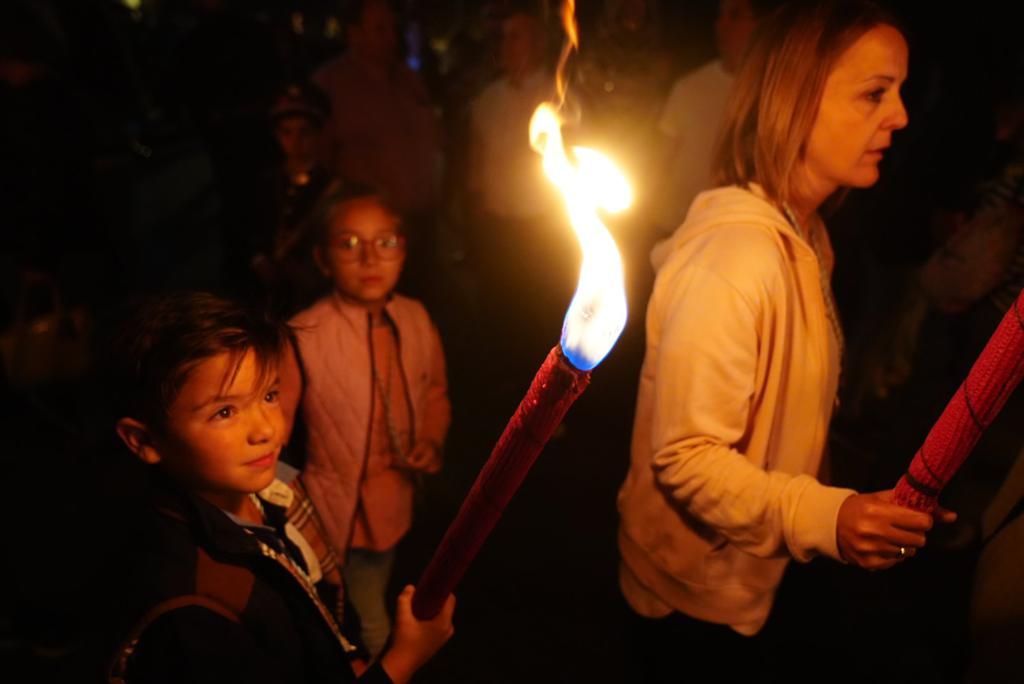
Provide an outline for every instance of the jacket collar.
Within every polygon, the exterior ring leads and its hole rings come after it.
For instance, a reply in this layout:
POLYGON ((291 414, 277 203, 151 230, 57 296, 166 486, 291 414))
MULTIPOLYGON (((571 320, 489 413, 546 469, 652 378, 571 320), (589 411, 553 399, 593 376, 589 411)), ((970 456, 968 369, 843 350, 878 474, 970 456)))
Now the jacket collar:
MULTIPOLYGON (((368 325, 369 315, 365 308, 347 301, 336 291, 332 291, 330 297, 331 304, 346 321, 351 325, 357 327, 368 325)), ((384 313, 391 321, 395 320, 394 312, 396 305, 397 295, 391 292, 384 307, 384 313)))
MULTIPOLYGON (((773 235, 779 240, 794 245, 794 252, 800 260, 816 261, 815 253, 809 242, 800 235, 782 211, 768 200, 761 186, 751 182, 748 187, 735 186, 721 187, 699 194, 692 204, 684 222, 670 238, 656 246, 650 256, 656 271, 665 263, 678 246, 694 237, 723 224, 740 223, 757 226, 773 235)), ((810 222, 811 230, 824 230, 819 217, 815 215, 810 222)))
MULTIPOLYGON (((159 514, 191 528, 205 546, 213 550, 241 554, 260 553, 258 542, 217 507, 201 498, 184 490, 164 476, 158 476, 153 481, 153 503, 159 514)), ((286 521, 286 513, 283 508, 261 499, 268 526, 281 531, 286 521)))

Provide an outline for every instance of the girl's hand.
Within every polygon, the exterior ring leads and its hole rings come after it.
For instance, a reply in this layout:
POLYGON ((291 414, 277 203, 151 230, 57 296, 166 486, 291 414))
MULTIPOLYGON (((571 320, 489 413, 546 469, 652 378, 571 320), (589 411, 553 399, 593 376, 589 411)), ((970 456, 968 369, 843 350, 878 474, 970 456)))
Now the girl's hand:
POLYGON ((410 469, 430 474, 434 474, 440 471, 442 463, 440 449, 434 443, 427 441, 420 441, 412 450, 406 458, 406 464, 410 469))
POLYGON ((452 620, 455 604, 455 596, 449 595, 439 614, 430 620, 417 620, 412 612, 412 600, 415 590, 413 586, 407 585, 399 596, 397 602, 396 618, 391 647, 381 657, 381 665, 395 684, 402 684, 410 679, 414 673, 439 651, 454 633, 452 620))

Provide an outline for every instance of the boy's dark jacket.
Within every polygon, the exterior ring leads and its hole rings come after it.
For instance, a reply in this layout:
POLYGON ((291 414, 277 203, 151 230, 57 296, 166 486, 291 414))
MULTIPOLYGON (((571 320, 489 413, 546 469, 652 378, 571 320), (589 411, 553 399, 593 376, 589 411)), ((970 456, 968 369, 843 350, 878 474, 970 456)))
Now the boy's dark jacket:
MULTIPOLYGON (((347 652, 299 580, 277 561, 263 554, 258 541, 214 506, 161 481, 154 485, 153 510, 150 534, 135 573, 125 636, 147 612, 171 599, 186 597, 183 606, 167 611, 147 626, 121 669, 115 656, 113 674, 123 674, 127 684, 164 682, 274 684, 356 681, 347 652)), ((277 530, 283 529, 285 510, 263 501, 266 520, 277 530)), ((381 667, 375 664, 358 679, 362 683, 391 682, 381 667)))

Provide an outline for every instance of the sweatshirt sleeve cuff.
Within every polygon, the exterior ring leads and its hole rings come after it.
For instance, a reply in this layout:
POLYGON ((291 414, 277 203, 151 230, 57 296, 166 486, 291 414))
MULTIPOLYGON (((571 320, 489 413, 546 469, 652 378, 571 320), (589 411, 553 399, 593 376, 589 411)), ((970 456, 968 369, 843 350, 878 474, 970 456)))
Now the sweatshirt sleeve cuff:
POLYGON ((836 528, 839 510, 845 500, 857 492, 850 489, 831 487, 812 481, 802 495, 795 516, 792 552, 795 559, 802 562, 808 561, 816 555, 821 554, 842 562, 837 545, 836 528))

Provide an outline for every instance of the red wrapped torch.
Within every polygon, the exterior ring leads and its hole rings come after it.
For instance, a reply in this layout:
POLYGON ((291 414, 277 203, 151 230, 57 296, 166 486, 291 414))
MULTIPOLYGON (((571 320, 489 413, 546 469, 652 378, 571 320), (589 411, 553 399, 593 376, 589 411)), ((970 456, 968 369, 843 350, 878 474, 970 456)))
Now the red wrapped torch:
POLYGON ((905 506, 930 513, 937 507, 939 494, 961 465, 984 431, 995 418, 1024 375, 1024 289, 1004 317, 963 383, 954 395, 895 488, 895 500, 905 506))
POLYGON ((559 118, 554 108, 545 104, 536 109, 530 125, 530 140, 543 156, 544 171, 563 193, 571 222, 584 252, 580 280, 566 316, 560 345, 550 352, 481 471, 418 583, 412 609, 418 619, 429 619, 438 614, 447 596, 453 591, 566 412, 590 381, 590 372, 611 350, 626 322, 626 305, 621 258, 610 234, 598 217, 598 208, 612 212, 624 210, 631 202, 631 192, 627 182, 610 161, 595 151, 574 147, 571 161, 562 142, 559 118))

